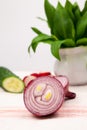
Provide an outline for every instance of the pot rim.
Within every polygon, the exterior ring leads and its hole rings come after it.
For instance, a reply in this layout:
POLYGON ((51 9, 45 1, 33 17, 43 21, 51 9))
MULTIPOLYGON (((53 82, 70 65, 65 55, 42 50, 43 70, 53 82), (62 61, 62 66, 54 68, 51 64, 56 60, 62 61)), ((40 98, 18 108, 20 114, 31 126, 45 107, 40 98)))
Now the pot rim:
POLYGON ((87 52, 87 46, 78 46, 80 47, 67 48, 63 48, 59 50, 60 55, 67 55, 70 54, 68 55, 72 54, 70 55, 82 53, 84 52, 87 52))

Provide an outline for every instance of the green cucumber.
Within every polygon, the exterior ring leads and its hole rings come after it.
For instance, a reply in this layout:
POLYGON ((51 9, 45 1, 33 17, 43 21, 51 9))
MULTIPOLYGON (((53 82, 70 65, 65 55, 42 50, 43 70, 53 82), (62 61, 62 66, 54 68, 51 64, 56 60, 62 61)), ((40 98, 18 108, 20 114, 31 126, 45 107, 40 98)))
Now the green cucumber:
POLYGON ((19 77, 10 70, 8 68, 4 67, 1 66, 0 69, 0 86, 5 90, 12 93, 22 93, 24 89, 24 84, 20 77, 19 77))

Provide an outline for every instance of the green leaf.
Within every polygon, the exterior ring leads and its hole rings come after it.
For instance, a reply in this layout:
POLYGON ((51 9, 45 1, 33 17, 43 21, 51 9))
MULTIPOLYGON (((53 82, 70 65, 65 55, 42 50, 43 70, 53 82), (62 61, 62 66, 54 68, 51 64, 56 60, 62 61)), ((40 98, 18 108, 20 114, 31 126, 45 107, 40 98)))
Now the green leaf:
POLYGON ((76 45, 74 41, 75 40, 70 39, 66 39, 64 40, 63 41, 63 45, 62 43, 63 47, 75 47, 76 45))
POLYGON ((73 22, 75 21, 75 17, 73 13, 73 7, 72 3, 68 0, 66 0, 65 7, 69 15, 73 22))
POLYGON ((43 18, 39 17, 37 17, 39 20, 47 22, 47 20, 43 18))
POLYGON ((81 13, 83 16, 84 14, 87 10, 87 0, 85 2, 85 3, 84 7, 81 13))
POLYGON ((87 26, 87 12, 85 12, 85 13, 80 19, 77 24, 76 33, 77 37, 76 35, 77 39, 78 39, 83 37, 85 32, 85 30, 87 26))
POLYGON ((45 0, 44 5, 45 13, 47 18, 48 24, 51 30, 52 35, 53 33, 53 22, 54 18, 55 10, 54 6, 50 4, 48 0, 45 0))
POLYGON ((54 23, 55 23, 53 27, 54 35, 56 35, 56 37, 62 40, 65 39, 69 38, 74 39, 75 37, 75 31, 73 22, 69 16, 65 8, 64 9, 60 3, 58 3, 58 6, 57 6, 54 18, 54 23))
POLYGON ((87 37, 87 26, 85 29, 84 36, 82 37, 87 37))
POLYGON ((62 40, 58 40, 54 35, 50 36, 46 34, 39 34, 39 35, 35 37, 32 41, 32 42, 29 47, 28 50, 30 54, 30 50, 31 46, 34 52, 35 52, 37 47, 39 43, 43 42, 43 43, 51 45, 51 52, 53 56, 60 60, 59 50, 61 47, 61 45, 64 45, 64 47, 74 47, 75 45, 74 41, 71 39, 62 40))
POLYGON ((67 39, 65 40, 61 40, 53 41, 51 44, 51 52, 53 56, 60 60, 61 58, 59 52, 60 49, 63 44, 64 46, 68 47, 66 46, 70 47, 74 47, 75 45, 74 41, 71 39, 67 39))
POLYGON ((81 16, 81 12, 79 7, 76 1, 73 5, 73 13, 75 17, 75 23, 74 21, 76 27, 76 23, 80 20, 81 16))
POLYGON ((29 47, 28 50, 29 53, 30 51, 31 46, 33 50, 35 52, 37 47, 40 42, 43 42, 49 40, 54 40, 54 38, 55 37, 44 34, 39 34, 39 35, 35 37, 32 41, 32 42, 29 47))
POLYGON ((78 40, 77 39, 76 45, 87 45, 87 38, 82 38, 78 40))
POLYGON ((62 41, 58 40, 59 41, 55 41, 51 43, 51 52, 54 57, 60 60, 59 48, 60 50, 62 43, 62 41))
POLYGON ((32 27, 32 29, 35 33, 40 34, 42 34, 42 32, 36 28, 34 27, 32 27))
POLYGON ((76 23, 80 20, 81 16, 80 10, 78 9, 76 9, 75 13, 76 23))

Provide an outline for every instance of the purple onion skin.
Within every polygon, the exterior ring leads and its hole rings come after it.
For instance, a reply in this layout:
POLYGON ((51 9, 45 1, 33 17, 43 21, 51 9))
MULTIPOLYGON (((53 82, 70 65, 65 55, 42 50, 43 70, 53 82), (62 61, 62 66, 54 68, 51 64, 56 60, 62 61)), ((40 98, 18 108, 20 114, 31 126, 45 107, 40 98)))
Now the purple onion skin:
POLYGON ((31 76, 33 76, 38 77, 51 75, 51 73, 49 72, 42 72, 38 73, 32 73, 31 76))
POLYGON ((74 99, 76 97, 76 93, 68 91, 66 94, 65 99, 74 99))

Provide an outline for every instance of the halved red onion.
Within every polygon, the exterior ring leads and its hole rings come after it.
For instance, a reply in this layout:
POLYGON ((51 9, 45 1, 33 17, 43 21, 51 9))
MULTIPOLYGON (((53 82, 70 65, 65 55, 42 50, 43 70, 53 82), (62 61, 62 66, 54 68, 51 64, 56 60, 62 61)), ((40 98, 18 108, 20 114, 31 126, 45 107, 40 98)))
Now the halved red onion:
POLYGON ((67 77, 62 75, 58 75, 60 76, 55 76, 56 79, 60 81, 64 89, 65 93, 65 97, 69 99, 72 99, 76 97, 76 94, 72 92, 69 91, 69 81, 67 77))
POLYGON ((27 109, 32 113, 37 116, 45 116, 55 113, 61 106, 64 100, 64 90, 62 85, 58 80, 53 77, 49 76, 43 76, 36 78, 37 79, 31 81, 27 86, 24 91, 23 95, 24 99, 24 103, 27 109))

